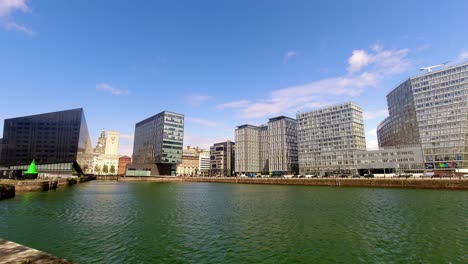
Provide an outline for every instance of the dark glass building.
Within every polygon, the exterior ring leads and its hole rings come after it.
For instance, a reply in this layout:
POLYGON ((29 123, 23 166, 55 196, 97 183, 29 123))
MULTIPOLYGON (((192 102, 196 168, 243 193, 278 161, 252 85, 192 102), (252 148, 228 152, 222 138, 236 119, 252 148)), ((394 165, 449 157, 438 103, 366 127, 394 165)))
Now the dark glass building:
POLYGON ((166 111, 164 111, 135 124, 135 131, 132 165, 128 167, 127 174, 129 176, 173 175, 176 175, 176 165, 181 162, 182 158, 183 146, 184 120, 184 115, 166 111))
POLYGON ((4 120, 4 127, 2 145, 0 159, 0 165, 7 167, 13 170, 25 170, 32 160, 35 160, 39 173, 51 173, 58 172, 69 173, 76 172, 82 175, 83 169, 80 165, 84 164, 87 154, 92 153, 92 147, 89 133, 84 115, 83 108, 75 109, 29 116, 19 117, 4 120))

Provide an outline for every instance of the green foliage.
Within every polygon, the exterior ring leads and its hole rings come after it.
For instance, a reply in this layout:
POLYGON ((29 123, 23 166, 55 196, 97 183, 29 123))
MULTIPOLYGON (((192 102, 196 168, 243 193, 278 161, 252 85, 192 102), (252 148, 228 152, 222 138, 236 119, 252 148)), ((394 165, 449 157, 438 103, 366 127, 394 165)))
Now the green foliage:
POLYGON ((112 174, 116 173, 115 172, 115 165, 111 165, 110 168, 109 172, 112 174))
POLYGON ((104 165, 102 170, 103 172, 104 173, 108 173, 109 171, 108 165, 104 165))

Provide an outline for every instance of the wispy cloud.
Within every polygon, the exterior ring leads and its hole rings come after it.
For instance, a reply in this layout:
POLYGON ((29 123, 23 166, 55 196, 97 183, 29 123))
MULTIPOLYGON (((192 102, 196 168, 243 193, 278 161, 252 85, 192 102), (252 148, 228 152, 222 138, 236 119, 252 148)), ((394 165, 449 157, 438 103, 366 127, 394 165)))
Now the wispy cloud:
POLYGON ((366 135, 375 136, 373 137, 377 136, 377 129, 375 128, 373 129, 372 129, 366 132, 366 135))
POLYGON ((105 83, 100 83, 96 85, 96 90, 100 91, 104 91, 116 96, 124 95, 128 95, 130 92, 129 90, 125 89, 120 89, 112 87, 110 84, 103 82, 105 83))
POLYGON ((460 53, 453 62, 455 64, 464 63, 462 62, 467 62, 468 60, 468 51, 465 50, 465 51, 460 52, 460 53))
POLYGON ((196 124, 198 124, 212 128, 217 127, 218 125, 218 123, 210 120, 204 119, 199 118, 185 117, 185 121, 196 124))
POLYGON ((194 106, 198 106, 209 100, 213 98, 212 96, 204 95, 189 95, 185 97, 186 102, 194 106))
POLYGON ((219 104, 217 107, 221 109, 232 108, 240 108, 245 107, 251 102, 247 100, 238 100, 240 101, 235 101, 222 104, 219 104))
POLYGON ((230 139, 229 137, 221 137, 217 136, 217 137, 204 136, 189 134, 185 134, 184 137, 184 145, 197 146, 203 149, 209 149, 212 145, 216 143, 223 142, 230 139))
POLYGON ((120 134, 119 147, 119 154, 122 155, 127 155, 131 157, 132 155, 133 149, 134 135, 132 134, 120 134))
POLYGON ((384 110, 370 111, 363 112, 363 119, 366 120, 370 120, 378 118, 383 118, 388 116, 388 110, 386 109, 382 109, 384 110))
POLYGON ((3 23, 3 27, 8 31, 15 31, 24 33, 30 36, 35 36, 36 34, 35 32, 23 25, 20 25, 14 22, 9 21, 3 23))
POLYGON ((283 60, 283 64, 287 64, 289 60, 293 59, 292 58, 297 56, 299 54, 295 51, 288 51, 284 56, 283 60))
POLYGON ((0 24, 5 30, 10 31, 15 31, 20 32, 26 34, 30 36, 35 36, 36 34, 35 32, 24 25, 21 25, 9 19, 10 14, 16 11, 27 12, 31 12, 31 8, 27 4, 26 0, 0 0, 0 24))
POLYGON ((378 86, 382 80, 393 75, 405 72, 410 67, 410 61, 406 58, 410 49, 385 50, 380 46, 374 46, 371 51, 359 50, 353 51, 351 56, 348 60, 348 70, 347 74, 340 76, 318 80, 302 85, 294 86, 270 92, 266 99, 252 100, 239 100, 218 105, 219 109, 238 109, 241 117, 248 118, 257 118, 274 115, 282 113, 292 114, 298 111, 321 107, 342 101, 360 95, 366 88, 378 86))
POLYGON ((418 52, 426 51, 426 50, 430 49, 431 45, 429 44, 422 44, 424 45, 420 45, 415 48, 415 51, 418 52))
POLYGON ((0 0, 0 17, 5 17, 7 16, 14 11, 18 10, 24 12, 30 12, 31 8, 27 5, 26 0, 0 0))

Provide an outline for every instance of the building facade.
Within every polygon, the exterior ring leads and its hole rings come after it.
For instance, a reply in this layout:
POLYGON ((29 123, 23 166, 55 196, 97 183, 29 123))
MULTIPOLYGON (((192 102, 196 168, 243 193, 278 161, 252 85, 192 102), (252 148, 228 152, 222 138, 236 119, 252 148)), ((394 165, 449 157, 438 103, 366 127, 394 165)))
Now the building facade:
POLYGON ((422 147, 425 169, 446 170, 468 170, 468 63, 438 70, 407 79, 405 83, 404 93, 399 92, 401 85, 395 88, 387 97, 389 112, 389 117, 380 124, 377 131, 379 143, 381 147, 400 146, 411 143, 417 143, 422 147), (402 114, 402 110, 391 111, 391 109, 397 109, 401 107, 402 101, 408 110, 402 114))
POLYGON ((299 170, 301 174, 308 174, 323 175, 340 173, 353 171, 357 174, 356 161, 355 156, 357 151, 366 151, 366 146, 362 110, 359 105, 351 102, 332 106, 312 111, 297 114, 297 135, 299 154, 299 170))
POLYGON ((421 173, 424 171, 424 164, 422 150, 418 144, 416 145, 407 145, 399 147, 395 147, 381 148, 378 150, 356 151, 356 166, 359 174, 362 175, 369 173, 376 174, 383 174, 394 173, 392 174, 421 173))
POLYGON ((199 156, 199 175, 206 176, 210 175, 209 174, 210 168, 210 151, 205 150, 201 152, 199 156))
POLYGON ((198 147, 194 147, 188 146, 183 150, 183 153, 181 163, 178 164, 177 167, 176 171, 177 175, 184 176, 195 176, 199 174, 199 157, 203 150, 198 147))
POLYGON ((217 143, 210 147, 210 168, 209 175, 214 176, 234 176, 235 164, 236 157, 235 143, 229 140, 225 142, 217 143))
POLYGON ((268 145, 267 141, 268 129, 268 125, 257 126, 246 124, 237 127, 235 131, 236 148, 235 163, 235 171, 242 174, 249 173, 265 173, 268 169, 268 145))
POLYGON ((127 168, 127 175, 131 176, 176 175, 176 165, 181 162, 182 158, 183 146, 184 122, 184 115, 172 112, 164 111, 136 124, 135 129, 135 133, 133 153, 133 160, 132 165, 127 168))
POLYGON ((106 139, 105 148, 105 154, 108 155, 118 155, 119 143, 120 132, 116 131, 108 131, 106 139))
POLYGON ((132 160, 131 157, 127 156, 121 156, 118 160, 118 169, 117 174, 120 175, 125 175, 126 169, 128 164, 131 164, 132 160))
POLYGON ((76 172, 81 175, 88 165, 89 154, 92 158, 92 145, 83 110, 82 108, 69 110, 7 119, 5 119, 4 125, 2 151, 0 165, 14 169, 21 170, 26 170, 31 161, 35 159, 39 173, 53 173, 70 174, 76 172))
POLYGON ((255 126, 251 125, 244 125, 238 126, 235 132, 236 140, 236 173, 241 174, 271 174, 273 175, 294 174, 298 172, 298 157, 296 120, 283 116, 269 119, 268 125, 255 126))
POLYGON ((268 171, 273 172, 281 172, 285 174, 293 174, 299 172, 298 158, 297 135, 297 128, 296 120, 285 116, 278 117, 269 119, 268 126, 268 134, 267 138, 268 150, 268 171))

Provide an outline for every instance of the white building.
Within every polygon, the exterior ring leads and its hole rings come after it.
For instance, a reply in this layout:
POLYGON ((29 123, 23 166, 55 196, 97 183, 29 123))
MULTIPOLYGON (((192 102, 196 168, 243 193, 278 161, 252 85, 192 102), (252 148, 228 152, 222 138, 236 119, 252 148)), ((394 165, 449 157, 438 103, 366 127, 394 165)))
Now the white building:
POLYGON ((118 155, 119 141, 120 132, 114 131, 108 131, 106 139, 105 150, 105 154, 108 155, 118 155))
POLYGON ((363 119, 361 107, 354 103, 345 103, 312 111, 297 114, 297 133, 299 152, 299 170, 301 174, 313 174, 320 175, 341 173, 344 171, 356 170, 356 160, 355 156, 357 151, 365 151, 366 149, 363 119))

